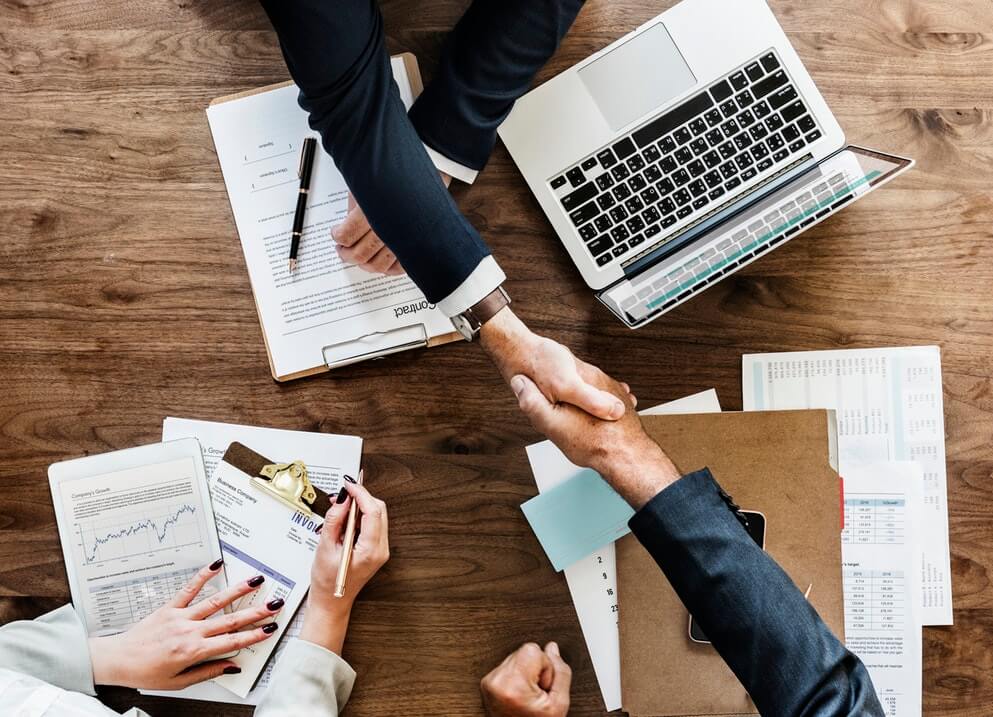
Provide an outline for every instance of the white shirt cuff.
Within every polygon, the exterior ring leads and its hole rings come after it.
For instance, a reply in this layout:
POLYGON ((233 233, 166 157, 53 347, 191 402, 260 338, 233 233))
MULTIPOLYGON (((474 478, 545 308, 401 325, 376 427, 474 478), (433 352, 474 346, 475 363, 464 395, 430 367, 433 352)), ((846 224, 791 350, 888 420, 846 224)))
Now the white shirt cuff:
POLYGON ((501 285, 505 281, 506 276, 492 256, 486 256, 477 266, 461 285, 437 304, 438 308, 449 318, 461 313, 476 304, 501 285))
POLYGON ((472 184, 478 176, 478 170, 471 169, 450 159, 424 143, 425 149, 432 162, 438 170, 456 179, 468 184, 472 184))

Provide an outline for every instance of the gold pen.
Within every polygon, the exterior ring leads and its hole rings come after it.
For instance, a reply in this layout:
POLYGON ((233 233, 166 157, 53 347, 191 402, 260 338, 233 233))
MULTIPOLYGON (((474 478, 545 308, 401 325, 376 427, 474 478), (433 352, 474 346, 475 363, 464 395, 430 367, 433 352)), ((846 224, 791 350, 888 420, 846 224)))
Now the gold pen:
MULTIPOLYGON (((357 504, 353 497, 349 510, 343 541, 343 553, 336 577, 334 596, 339 599, 344 596, 347 574, 353 551, 357 519, 357 504)), ((360 470, 357 484, 361 485, 364 472, 360 470)))

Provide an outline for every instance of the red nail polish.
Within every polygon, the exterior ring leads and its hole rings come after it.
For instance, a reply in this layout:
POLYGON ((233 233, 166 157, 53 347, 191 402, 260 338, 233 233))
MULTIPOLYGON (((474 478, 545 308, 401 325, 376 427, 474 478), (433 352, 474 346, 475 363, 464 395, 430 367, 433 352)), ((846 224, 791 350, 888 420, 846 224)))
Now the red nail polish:
POLYGON ((224 668, 223 673, 229 675, 239 674, 242 672, 241 668, 237 666, 229 665, 224 668))
POLYGON ((220 569, 224 562, 223 558, 220 558, 209 565, 209 570, 216 571, 220 569))
POLYGON ((268 634, 272 634, 278 629, 278 625, 275 623, 272 623, 265 625, 261 628, 264 633, 268 634))
POLYGON ((277 598, 267 603, 267 608, 271 611, 275 611, 281 608, 284 604, 284 600, 281 598, 277 598))
POLYGON ((248 580, 247 582, 249 586, 254 588, 262 585, 265 579, 263 575, 258 575, 248 580))

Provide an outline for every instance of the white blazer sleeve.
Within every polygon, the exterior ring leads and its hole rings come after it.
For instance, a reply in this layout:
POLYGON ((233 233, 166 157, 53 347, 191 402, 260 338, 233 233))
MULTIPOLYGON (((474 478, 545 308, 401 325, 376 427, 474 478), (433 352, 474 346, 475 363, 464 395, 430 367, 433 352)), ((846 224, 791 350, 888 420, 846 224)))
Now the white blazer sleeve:
POLYGON ((87 638, 83 625, 71 605, 66 605, 34 620, 16 621, 0 627, 0 667, 31 676, 65 690, 91 695, 96 695, 87 638))
POLYGON ((356 676, 354 670, 338 655, 318 645, 300 639, 296 639, 287 645, 277 660, 269 685, 255 712, 255 717, 295 717, 312 714, 324 717, 336 717, 349 698, 356 676))

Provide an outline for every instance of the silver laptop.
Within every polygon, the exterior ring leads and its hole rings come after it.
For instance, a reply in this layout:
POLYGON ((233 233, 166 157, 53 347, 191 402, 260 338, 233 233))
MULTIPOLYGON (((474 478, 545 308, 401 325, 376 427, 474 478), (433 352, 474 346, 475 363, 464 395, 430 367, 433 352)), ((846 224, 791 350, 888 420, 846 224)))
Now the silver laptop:
POLYGON ((764 0, 684 0, 621 39, 522 97, 499 129, 501 137, 587 284, 610 310, 630 327, 642 326, 908 169, 913 161, 846 144, 844 134, 764 0))

